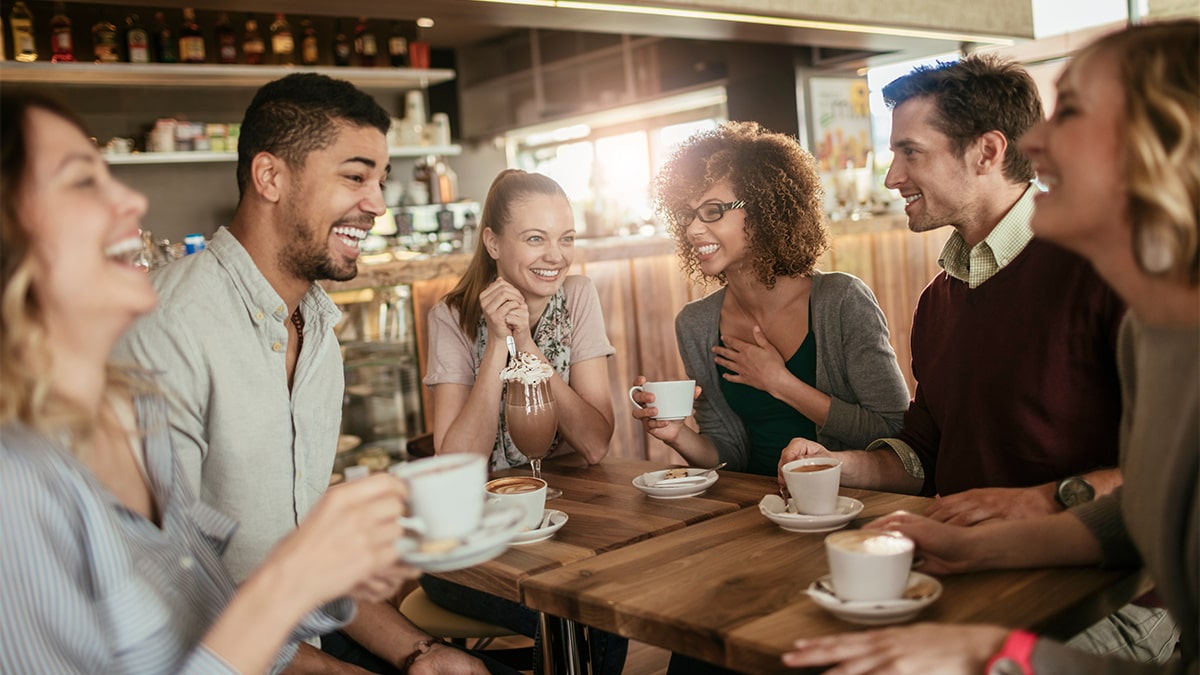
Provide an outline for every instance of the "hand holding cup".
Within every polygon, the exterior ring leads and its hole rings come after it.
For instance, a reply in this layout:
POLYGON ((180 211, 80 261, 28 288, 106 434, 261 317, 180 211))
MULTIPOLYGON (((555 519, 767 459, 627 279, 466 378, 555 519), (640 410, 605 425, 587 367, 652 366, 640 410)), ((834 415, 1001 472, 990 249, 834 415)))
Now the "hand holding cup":
POLYGON ((386 598, 403 580, 417 576, 419 571, 399 563, 395 542, 404 532, 398 520, 404 513, 408 494, 404 483, 385 473, 331 488, 295 531, 280 542, 268 557, 260 572, 272 579, 293 579, 314 606, 348 594, 360 599, 386 598))
POLYGON ((691 415, 694 401, 700 396, 701 388, 695 385, 695 380, 648 382, 644 376, 638 375, 629 391, 629 399, 635 406, 632 413, 634 418, 641 421, 646 432, 666 442, 673 442, 677 437, 687 417, 691 415))

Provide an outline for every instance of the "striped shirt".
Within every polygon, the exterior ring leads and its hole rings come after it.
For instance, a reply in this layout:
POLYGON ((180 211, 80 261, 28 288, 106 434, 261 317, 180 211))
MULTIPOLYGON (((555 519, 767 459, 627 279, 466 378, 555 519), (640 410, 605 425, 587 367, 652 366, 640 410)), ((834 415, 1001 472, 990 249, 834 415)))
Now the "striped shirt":
MULTIPOLYGON (((236 527, 234 522, 195 499, 171 450, 163 398, 143 395, 136 402, 147 474, 162 521, 162 529, 126 507, 62 444, 18 423, 0 429, 0 628, 0 673, 226 673, 237 672, 200 642, 237 589, 219 558, 236 527)), ((306 616, 276 659, 273 670, 279 671, 293 658, 298 640, 333 630, 353 612, 350 600, 339 600, 306 616)))

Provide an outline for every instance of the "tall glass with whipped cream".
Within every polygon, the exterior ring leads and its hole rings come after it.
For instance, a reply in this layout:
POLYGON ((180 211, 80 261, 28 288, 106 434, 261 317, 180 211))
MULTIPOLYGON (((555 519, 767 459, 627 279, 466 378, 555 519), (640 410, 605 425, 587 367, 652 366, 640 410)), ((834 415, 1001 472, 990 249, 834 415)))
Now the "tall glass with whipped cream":
MULTIPOLYGON (((505 385, 505 417, 508 433, 516 448, 529 459, 534 477, 541 478, 541 463, 551 448, 557 432, 558 420, 555 400, 549 385, 554 372, 552 366, 528 352, 519 352, 501 372, 500 376, 505 385)), ((561 496, 561 490, 548 486, 546 498, 551 499, 561 496)))

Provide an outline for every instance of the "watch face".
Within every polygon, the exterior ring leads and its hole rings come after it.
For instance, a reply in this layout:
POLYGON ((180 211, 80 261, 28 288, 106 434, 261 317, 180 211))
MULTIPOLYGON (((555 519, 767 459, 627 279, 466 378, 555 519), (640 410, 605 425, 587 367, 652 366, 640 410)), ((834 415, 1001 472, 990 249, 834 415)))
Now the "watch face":
POLYGON ((1094 489, 1087 481, 1079 477, 1070 477, 1060 482, 1058 486, 1058 494, 1059 498, 1065 506, 1071 507, 1091 501, 1094 497, 1094 489))

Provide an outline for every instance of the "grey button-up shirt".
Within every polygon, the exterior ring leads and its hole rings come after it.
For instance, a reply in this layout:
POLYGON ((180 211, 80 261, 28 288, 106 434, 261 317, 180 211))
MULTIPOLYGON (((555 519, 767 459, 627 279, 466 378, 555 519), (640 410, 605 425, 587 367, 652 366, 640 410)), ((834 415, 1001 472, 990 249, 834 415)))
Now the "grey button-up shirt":
POLYGON ((336 451, 344 383, 340 350, 333 331, 341 312, 316 283, 300 301, 305 320, 303 345, 290 393, 286 377, 286 357, 288 309, 235 237, 222 227, 205 251, 189 256, 155 272, 152 278, 160 296, 160 308, 138 321, 114 351, 114 361, 133 361, 155 372, 172 403, 171 438, 190 484, 200 499, 241 523, 224 558, 234 579, 241 583, 264 559, 276 542, 293 530, 326 489, 336 451))

